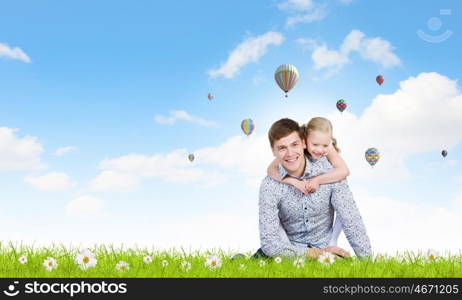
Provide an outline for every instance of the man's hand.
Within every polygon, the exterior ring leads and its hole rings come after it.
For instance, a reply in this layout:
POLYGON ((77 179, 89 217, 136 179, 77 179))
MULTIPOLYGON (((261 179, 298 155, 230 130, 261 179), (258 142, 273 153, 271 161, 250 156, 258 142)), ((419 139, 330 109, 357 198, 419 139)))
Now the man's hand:
POLYGON ((322 249, 328 252, 330 252, 335 255, 342 258, 349 257, 350 257, 350 253, 345 250, 339 247, 333 246, 329 246, 329 247, 322 249))
POLYGON ((312 178, 307 181, 305 187, 308 193, 311 193, 316 192, 319 187, 319 185, 318 181, 315 176, 315 178, 312 178))
POLYGON ((307 253, 307 257, 313 259, 317 259, 321 254, 325 252, 329 252, 336 256, 337 257, 342 258, 349 257, 350 255, 347 251, 339 247, 333 246, 328 246, 330 247, 319 249, 321 248, 308 248, 307 253))
POLYGON ((317 248, 308 248, 307 251, 307 257, 312 259, 316 259, 324 252, 323 249, 317 248))

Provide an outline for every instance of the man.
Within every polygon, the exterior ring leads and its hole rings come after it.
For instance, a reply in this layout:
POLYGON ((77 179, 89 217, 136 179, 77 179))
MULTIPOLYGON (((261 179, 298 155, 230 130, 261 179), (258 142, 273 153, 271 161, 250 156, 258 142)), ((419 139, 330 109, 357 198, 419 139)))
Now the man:
MULTIPOLYGON (((332 184, 320 185, 318 190, 314 193, 305 195, 291 185, 279 182, 268 176, 263 179, 260 189, 259 204, 259 224, 261 247, 258 253, 268 256, 297 256, 306 255, 314 259, 325 250, 342 257, 349 255, 346 251, 337 247, 328 247, 331 235, 335 210, 343 225, 343 230, 351 246, 358 257, 371 256, 370 242, 360 215, 347 184, 346 179, 332 184)), ((280 172, 283 177, 290 176, 300 179, 307 179, 325 173, 332 167, 324 156, 316 160, 305 157, 304 152, 306 146, 303 138, 300 134, 300 128, 297 122, 289 119, 281 119, 273 124, 268 134, 273 154, 279 163, 280 172)))

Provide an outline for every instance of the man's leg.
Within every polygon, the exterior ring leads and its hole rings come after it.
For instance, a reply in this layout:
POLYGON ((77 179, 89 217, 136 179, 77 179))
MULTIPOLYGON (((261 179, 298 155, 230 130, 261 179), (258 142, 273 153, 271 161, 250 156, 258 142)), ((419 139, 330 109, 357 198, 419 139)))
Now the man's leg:
POLYGON ((259 248, 256 253, 252 256, 253 259, 268 258, 270 257, 268 256, 263 252, 261 248, 259 248))

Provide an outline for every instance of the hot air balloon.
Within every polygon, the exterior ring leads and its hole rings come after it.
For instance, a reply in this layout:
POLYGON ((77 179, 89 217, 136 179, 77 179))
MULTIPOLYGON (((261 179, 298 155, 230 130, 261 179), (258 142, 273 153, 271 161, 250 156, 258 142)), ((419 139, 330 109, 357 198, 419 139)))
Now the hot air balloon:
POLYGON ((211 93, 208 94, 208 99, 211 100, 214 98, 214 95, 211 93))
POLYGON ((241 123, 241 128, 244 133, 248 136, 254 131, 255 127, 254 121, 251 119, 244 119, 241 123))
POLYGON ((382 85, 382 84, 384 81, 384 77, 382 75, 378 75, 376 78, 376 82, 380 85, 382 85))
POLYGON ((299 77, 299 75, 298 71, 295 66, 288 64, 283 64, 278 67, 274 75, 276 82, 281 89, 285 92, 285 97, 287 98, 288 97, 287 93, 295 86, 298 81, 299 77))
POLYGON ((189 161, 192 161, 190 162, 194 161, 195 157, 194 154, 189 154, 188 157, 189 161))
POLYGON ((346 109, 347 105, 347 104, 344 99, 341 99, 337 101, 336 106, 339 111, 342 112, 346 109))
POLYGON ((443 157, 446 157, 448 153, 447 150, 443 150, 442 153, 441 153, 443 157))
POLYGON ((378 161, 380 157, 380 153, 379 153, 378 149, 374 148, 369 148, 365 153, 365 157, 368 163, 373 167, 378 161))

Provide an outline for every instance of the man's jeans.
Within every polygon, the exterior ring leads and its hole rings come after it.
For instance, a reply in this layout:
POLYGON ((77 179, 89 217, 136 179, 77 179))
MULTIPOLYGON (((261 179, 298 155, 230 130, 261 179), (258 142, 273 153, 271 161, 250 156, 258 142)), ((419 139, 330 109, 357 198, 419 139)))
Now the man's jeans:
POLYGON ((268 258, 270 257, 268 256, 263 252, 261 248, 259 248, 256 253, 252 256, 253 259, 268 258))
MULTIPOLYGON (((266 258, 271 258, 265 254, 262 250, 263 249, 259 248, 256 253, 251 257, 255 259, 266 258)), ((309 244, 307 248, 312 248, 309 244)))

